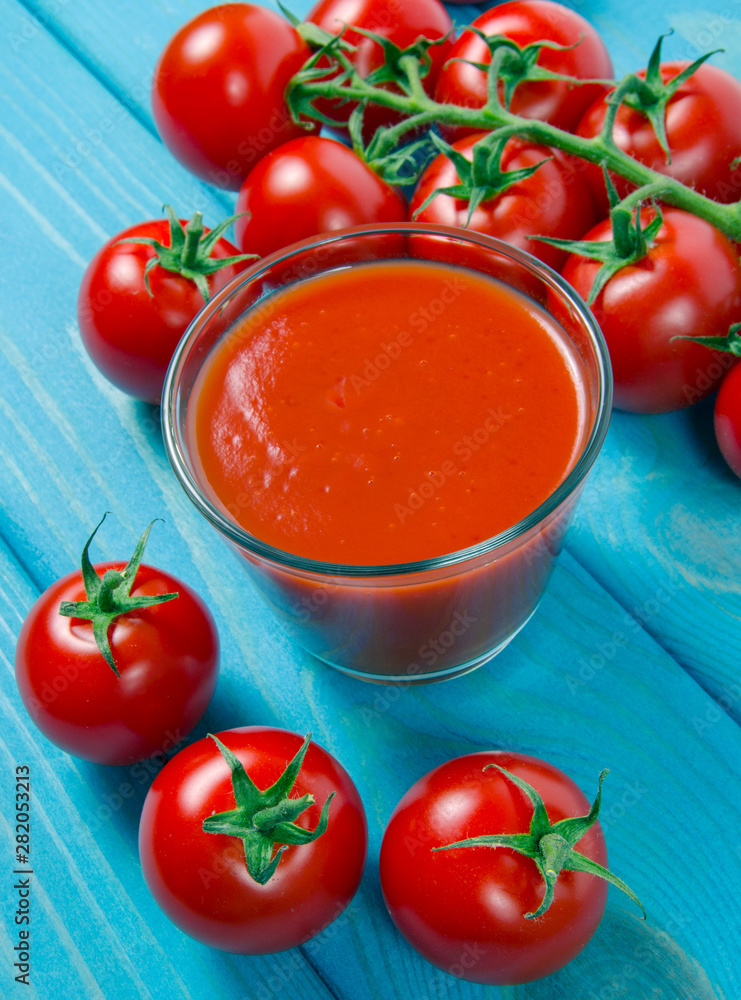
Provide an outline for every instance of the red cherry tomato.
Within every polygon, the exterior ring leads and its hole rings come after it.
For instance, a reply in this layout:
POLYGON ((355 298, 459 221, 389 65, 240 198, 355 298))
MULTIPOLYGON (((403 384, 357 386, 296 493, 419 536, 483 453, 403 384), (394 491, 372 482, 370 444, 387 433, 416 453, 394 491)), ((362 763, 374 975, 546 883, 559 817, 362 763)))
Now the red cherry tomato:
MULTIPOLYGON (((161 604, 134 609, 116 618, 107 630, 112 658, 119 675, 110 667, 95 640, 91 621, 59 614, 62 603, 85 601, 86 589, 80 569, 67 575, 48 588, 34 604, 24 622, 18 638, 15 659, 16 678, 21 698, 34 723, 48 739, 69 753, 95 763, 125 765, 174 748, 202 718, 211 698, 217 681, 219 645, 215 624, 205 604, 191 588, 171 575, 143 563, 136 568, 131 595, 133 599, 177 593, 178 597, 161 604)), ((126 563, 106 562, 95 565, 97 574, 124 570, 126 563)))
MULTIPOLYGON (((741 317, 741 273, 736 246, 710 224, 692 214, 668 207, 663 210, 663 223, 644 259, 625 267, 609 279, 591 306, 607 342, 614 376, 614 401, 616 408, 644 413, 659 413, 683 408, 713 392, 727 367, 722 354, 683 337, 725 336, 731 323, 741 317)), ((590 294, 599 263, 573 253, 562 269, 563 276, 585 300, 590 294)), ((613 229, 607 219, 587 233, 584 240, 595 242, 611 239, 613 229)), ((650 221, 654 214, 650 209, 643 212, 644 223, 650 221)))
MULTIPOLYGON (((490 751, 474 753, 448 761, 424 776, 401 798, 385 830, 380 855, 380 876, 384 898, 394 923, 411 945, 427 960, 455 976, 478 983, 517 984, 545 976, 564 966, 583 949, 600 923, 607 896, 607 882, 584 871, 561 870, 555 882, 552 904, 538 915, 545 898, 545 881, 534 860, 507 846, 472 845, 441 849, 471 838, 531 833, 535 807, 526 793, 495 768, 483 769, 488 765, 498 765, 539 792, 551 825, 565 818, 587 816, 591 807, 575 783, 553 765, 523 754, 490 751)), ((604 867, 607 861, 604 837, 597 821, 573 844, 579 854, 604 867)))
MULTIPOLYGON (((349 904, 360 882, 366 858, 367 830, 364 810, 355 786, 344 768, 326 751, 313 742, 308 745, 288 804, 307 794, 313 799, 294 821, 304 830, 316 830, 326 809, 326 830, 309 843, 292 843, 281 856, 272 874, 262 885, 248 871, 245 845, 238 835, 205 831, 204 821, 223 829, 234 829, 234 824, 221 824, 218 814, 233 812, 239 805, 230 768, 213 738, 205 738, 187 747, 166 764, 154 781, 143 806, 139 834, 139 850, 144 878, 158 905, 175 924, 198 941, 226 951, 252 955, 276 952, 297 946, 322 931, 349 904)), ((244 727, 217 734, 261 793, 279 781, 289 762, 302 748, 302 737, 284 730, 261 727, 244 727)), ((264 866, 276 859, 271 837, 264 838, 264 866)), ((279 835, 275 845, 287 843, 279 835)))
MULTIPOLYGON (((574 47, 561 50, 542 48, 537 64, 551 71, 584 79, 610 79, 613 74, 611 59, 596 29, 578 13, 550 0, 515 0, 497 5, 476 18, 471 24, 487 35, 505 35, 522 47, 543 40, 574 47)), ((601 84, 577 86, 559 81, 523 82, 515 90, 511 103, 511 111, 529 118, 537 118, 569 131, 576 126, 585 110, 607 89, 601 84)), ((466 62, 488 64, 492 60, 486 44, 471 31, 464 31, 453 47, 449 60, 439 74, 435 94, 436 101, 474 108, 481 107, 486 103, 486 73, 466 62)), ((441 126, 442 134, 450 140, 469 134, 474 130, 461 127, 441 126)))
MULTIPOLYGON (((440 0, 414 0, 408 3, 397 0, 321 0, 311 10, 307 19, 330 33, 337 34, 348 24, 383 36, 402 49, 411 46, 420 37, 435 40, 441 39, 454 29, 452 21, 440 0)), ((384 64, 382 47, 371 38, 349 30, 342 36, 357 49, 350 57, 363 78, 384 64)), ((369 106, 364 113, 364 137, 367 143, 378 128, 395 123, 401 119, 393 111, 376 106, 369 106)), ((451 54, 452 42, 448 40, 430 48, 431 70, 423 82, 426 91, 432 95, 440 68, 451 54)), ((316 108, 336 120, 347 122, 355 105, 351 102, 344 104, 336 101, 317 101, 316 108)))
POLYGON ((263 256, 299 240, 330 231, 368 223, 398 222, 406 220, 406 203, 402 195, 384 181, 349 148, 331 139, 310 136, 293 140, 267 156, 247 176, 237 200, 237 212, 244 213, 235 223, 235 236, 240 247, 263 256))
MULTIPOLYGON (((147 243, 121 242, 132 238, 158 241, 166 247, 172 246, 172 224, 188 227, 184 220, 157 219, 136 224, 112 237, 94 256, 84 273, 78 296, 78 322, 83 343, 95 364, 105 377, 123 391, 146 402, 159 403, 165 376, 172 355, 186 328, 205 303, 204 295, 195 280, 161 266, 148 267, 157 256, 156 249, 147 243)), ((207 291, 213 294, 247 265, 238 260, 204 276, 207 291)), ((224 261, 240 253, 230 242, 220 237, 207 256, 208 261, 224 261)))
POLYGON ((736 363, 724 377, 715 403, 714 416, 714 425, 717 442, 724 457, 730 467, 737 476, 741 477, 741 365, 736 363))
POLYGON ((237 189, 246 174, 262 155, 306 131, 292 120, 283 96, 288 82, 312 53, 287 19, 265 7, 247 3, 228 3, 209 8, 184 25, 168 43, 155 68, 152 93, 153 116, 163 141, 175 157, 197 176, 219 187, 237 189))
MULTIPOLYGON (((541 163, 535 173, 515 183, 495 197, 481 202, 474 211, 466 228, 499 238, 533 254, 553 268, 559 269, 566 259, 566 251, 528 238, 532 234, 567 239, 578 239, 593 226, 595 219, 589 189, 576 168, 557 151, 515 137, 507 142, 500 163, 502 171, 514 171, 541 163)), ((418 221, 450 226, 466 227, 469 208, 468 201, 446 194, 438 194, 422 211, 416 212, 434 190, 460 184, 455 164, 444 154, 440 154, 428 167, 421 178, 410 204, 410 217, 418 221)), ((478 133, 453 143, 453 148, 472 161, 474 145, 487 134, 478 133)))
MULTIPOLYGON (((741 172, 732 166, 741 151, 741 116, 736 112, 741 104, 741 81, 714 65, 702 64, 677 90, 669 100, 666 109, 666 132, 671 158, 669 162, 646 115, 624 104, 618 110, 613 131, 614 140, 623 151, 658 172, 674 178, 719 202, 728 203, 738 200, 741 193, 741 172)), ((579 135, 590 138, 598 134, 604 122, 606 111, 605 99, 599 97, 585 113, 577 129, 579 135)), ((598 165, 586 164, 586 174, 602 216, 607 214, 608 202, 602 169, 598 165)), ((661 64, 661 78, 666 84, 688 66, 688 62, 667 62, 661 64)), ((621 198, 632 186, 622 178, 611 175, 621 198)), ((637 75, 646 76, 644 69, 637 75)))

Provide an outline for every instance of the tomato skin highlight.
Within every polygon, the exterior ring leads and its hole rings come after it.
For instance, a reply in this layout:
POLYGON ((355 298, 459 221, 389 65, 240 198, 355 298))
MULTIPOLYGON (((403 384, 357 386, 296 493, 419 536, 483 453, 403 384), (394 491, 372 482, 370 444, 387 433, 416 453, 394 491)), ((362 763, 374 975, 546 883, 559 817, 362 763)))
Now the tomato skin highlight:
MULTIPOLYGON (((741 317, 741 272, 736 245, 704 220, 678 209, 663 208, 663 224, 645 258, 622 269, 608 281, 591 306, 607 342, 611 358, 614 380, 614 405, 619 409, 641 413, 660 413, 684 408, 713 392, 729 365, 723 354, 684 338, 726 335, 729 325, 741 317)), ((598 262, 571 254, 561 273, 583 298, 588 298, 598 267, 598 262)), ((586 241, 610 240, 613 229, 608 219, 597 224, 585 237, 586 241)), ((653 210, 645 209, 642 214, 644 225, 653 218, 653 210)))
MULTIPOLYGON (((612 63, 605 45, 594 27, 578 13, 552 0, 510 0, 484 12, 471 23, 488 35, 503 34, 521 46, 543 40, 574 47, 561 51, 542 49, 537 64, 548 70, 584 79, 611 79, 613 75, 612 63)), ((510 107, 513 112, 529 118, 537 118, 567 130, 575 128, 584 112, 607 88, 601 84, 570 85, 560 81, 523 82, 515 90, 510 107)), ((439 74, 435 91, 436 101, 474 108, 482 107, 486 101, 486 73, 463 62, 448 61, 439 74)), ((464 31, 455 43, 449 58, 484 64, 490 63, 489 50, 483 41, 471 31, 464 31)), ((462 138, 474 130, 461 126, 443 125, 440 131, 448 141, 462 138)))
POLYGON ((319 234, 366 223, 401 222, 406 220, 406 202, 402 195, 383 180, 349 148, 329 138, 308 136, 293 140, 264 157, 244 180, 237 202, 236 213, 247 213, 235 221, 235 237, 238 245, 246 252, 263 256, 297 241, 319 234))
POLYGON ((737 476, 741 477, 741 365, 735 361, 733 366, 724 377, 715 402, 714 413, 714 429, 719 448, 730 468, 737 476))
MULTIPOLYGON (((741 174, 730 166, 741 150, 741 116, 736 112, 741 103, 741 81, 718 67, 705 62, 683 83, 666 105, 666 132, 671 158, 669 163, 646 114, 622 104, 617 113, 613 136, 618 147, 638 161, 660 173, 674 178, 712 199, 724 203, 735 202, 741 195, 741 174)), ((586 111, 576 130, 578 135, 590 139, 600 133, 608 107, 603 98, 599 98, 586 111)), ((602 168, 595 164, 585 164, 585 175, 593 191, 600 217, 605 217, 609 209, 602 168)), ((690 64, 685 61, 661 62, 661 77, 665 84, 690 64)), ((610 174, 621 198, 634 186, 621 177, 610 174)), ((644 78, 645 69, 636 74, 644 78)))
POLYGON ((166 46, 155 68, 152 91, 152 109, 159 134, 172 154, 195 175, 216 186, 236 190, 247 172, 262 156, 284 142, 305 133, 305 129, 292 120, 283 96, 289 80, 312 54, 308 46, 285 18, 265 7, 247 3, 226 3, 207 9, 180 28, 166 46))
MULTIPOLYGON (((416 221, 463 227, 502 239, 532 254, 556 270, 560 269, 567 257, 566 251, 528 238, 531 234, 566 239, 578 239, 594 225, 595 218, 590 191, 577 166, 556 150, 515 137, 507 142, 501 160, 501 170, 515 170, 534 165, 546 159, 534 174, 516 183, 494 198, 480 203, 474 211, 467 227, 468 201, 441 193, 414 217, 415 212, 435 189, 459 184, 456 166, 442 153, 432 161, 421 178, 409 205, 409 218, 416 221)), ((453 144, 453 148, 472 160, 472 147, 487 133, 476 133, 453 144)))
MULTIPOLYGON (((385 903, 398 930, 424 958, 453 975, 469 981, 493 985, 518 984, 543 977, 566 965, 583 949, 600 923, 607 897, 607 882, 584 873, 564 871, 558 877, 553 905, 537 919, 525 919, 524 914, 536 910, 544 895, 544 883, 533 861, 508 848, 464 847, 435 852, 434 848, 479 835, 528 832, 533 809, 525 794, 492 768, 483 773, 484 766, 493 762, 530 783, 542 795, 551 823, 568 816, 586 815, 591 805, 573 781, 554 766, 528 755, 499 751, 483 751, 450 760, 425 775, 402 797, 387 825, 380 853, 380 876, 385 903)), ((579 840, 577 851, 606 867, 608 854, 598 822, 579 840)))
MULTIPOLYGON (((205 303, 194 281, 158 266, 149 271, 150 294, 144 282, 146 264, 157 255, 151 245, 119 242, 125 238, 137 237, 154 238, 165 245, 170 246, 169 222, 163 218, 136 224, 115 235, 98 250, 87 267, 80 286, 77 303, 78 323, 83 344, 98 369, 116 387, 137 399, 154 404, 160 402, 165 375, 174 350, 188 325, 205 303)), ((248 265, 242 262, 223 267, 207 278, 212 294, 248 265)), ((221 237, 210 254, 213 259, 222 259, 238 254, 238 249, 221 237)))
MULTIPOLYGON (((367 826, 363 806, 353 782, 342 766, 322 747, 311 742, 290 798, 310 793, 316 801, 295 821, 304 828, 315 829, 324 800, 334 791, 327 830, 313 843, 287 848, 269 882, 260 886, 247 872, 243 845, 239 838, 205 832, 201 827, 207 815, 235 808, 230 769, 212 739, 206 738, 188 746, 167 763, 154 780, 143 807, 139 832, 139 850, 144 878, 158 905, 180 929, 202 943, 229 952, 256 955, 282 951, 304 943, 327 927, 349 904, 360 883, 367 853, 367 826)), ((275 782, 304 741, 299 735, 279 729, 255 726, 233 729, 216 735, 235 753, 258 788, 265 789, 275 782)))
MULTIPOLYGON (((218 675, 219 641, 213 618, 198 594, 181 581, 147 564, 139 565, 131 596, 178 592, 178 599, 125 614, 115 620, 107 633, 120 678, 109 667, 94 640, 91 622, 59 615, 60 602, 85 600, 85 590, 79 569, 63 577, 46 590, 34 604, 24 622, 17 641, 15 661, 16 678, 21 698, 34 723, 48 739, 70 754, 99 764, 126 765, 174 748, 201 719, 211 699, 218 675)), ((100 575, 108 569, 123 570, 124 562, 107 562, 94 565, 100 575)))

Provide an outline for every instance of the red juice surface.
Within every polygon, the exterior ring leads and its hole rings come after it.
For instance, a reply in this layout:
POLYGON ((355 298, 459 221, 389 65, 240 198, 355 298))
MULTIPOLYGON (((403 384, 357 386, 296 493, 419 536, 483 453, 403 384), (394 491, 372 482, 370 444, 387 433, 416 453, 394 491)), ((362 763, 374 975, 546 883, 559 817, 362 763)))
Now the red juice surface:
POLYGON ((584 433, 586 403, 578 375, 579 363, 558 324, 538 305, 494 279, 445 264, 400 259, 371 262, 327 272, 275 291, 239 320, 212 353, 196 387, 190 413, 201 474, 215 502, 249 533, 274 547, 307 558, 350 565, 385 565, 431 558, 473 546, 511 527, 536 509, 563 480, 578 457, 584 433))

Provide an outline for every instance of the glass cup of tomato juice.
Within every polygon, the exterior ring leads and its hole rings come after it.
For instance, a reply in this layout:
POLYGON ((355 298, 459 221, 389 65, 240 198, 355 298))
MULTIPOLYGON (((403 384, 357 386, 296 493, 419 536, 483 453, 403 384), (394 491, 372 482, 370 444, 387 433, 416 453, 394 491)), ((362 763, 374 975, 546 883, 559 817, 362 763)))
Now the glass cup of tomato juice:
POLYGON ((194 320, 172 359, 163 394, 164 439, 173 470, 195 507, 235 548, 257 588, 298 643, 324 662, 358 678, 387 683, 416 683, 453 677, 478 667, 500 652, 531 617, 540 601, 582 486, 605 438, 611 409, 612 379, 606 345, 589 309, 564 281, 536 258, 493 238, 457 229, 410 223, 353 228, 299 242, 250 266, 214 297, 194 320))

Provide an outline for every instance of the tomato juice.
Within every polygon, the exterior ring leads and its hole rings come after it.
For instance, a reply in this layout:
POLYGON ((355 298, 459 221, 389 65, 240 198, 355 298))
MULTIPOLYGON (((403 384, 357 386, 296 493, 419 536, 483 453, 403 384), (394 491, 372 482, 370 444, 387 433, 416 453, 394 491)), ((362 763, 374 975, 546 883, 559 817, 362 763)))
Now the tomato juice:
POLYGON ((388 227, 367 227, 296 245, 297 266, 284 270, 291 253, 256 264, 212 302, 180 348, 168 378, 165 435, 172 463, 197 506, 235 545, 259 589, 300 643, 330 664, 368 679, 408 681, 455 675, 480 664, 500 650, 529 618, 540 600, 582 481, 602 444, 610 408, 606 351, 588 311, 534 258, 489 238, 406 223, 404 238, 384 244, 388 227), (542 283, 537 301, 512 287, 526 288, 542 283), (319 267, 309 269, 312 248, 321 252, 319 267))
POLYGON ((585 422, 576 366, 554 321, 534 303, 491 278, 429 261, 378 261, 331 271, 273 293, 270 314, 253 333, 249 313, 215 352, 199 390, 195 413, 195 440, 203 475, 214 498, 246 531, 278 549, 325 563, 383 565, 430 559, 484 542, 525 518, 556 489, 575 460, 585 422))

